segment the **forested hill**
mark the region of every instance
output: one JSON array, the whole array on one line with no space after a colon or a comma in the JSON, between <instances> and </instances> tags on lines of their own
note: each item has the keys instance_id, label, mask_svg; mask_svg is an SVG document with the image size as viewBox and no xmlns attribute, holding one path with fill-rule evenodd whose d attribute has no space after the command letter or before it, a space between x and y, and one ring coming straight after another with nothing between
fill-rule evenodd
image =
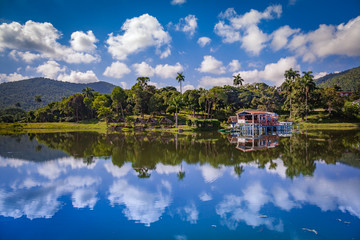
<instances>
[{"instance_id":1,"label":"forested hill","mask_svg":"<svg viewBox=\"0 0 360 240\"><path fill-rule=\"evenodd\" d=\"M49 103L55 101L61 101L62 97L66 97L82 91L83 88L89 87L93 89L98 92L103 93L110 94L115 85L105 82L99 82L84 84L80 84L58 81L45 78L34 78L30 79L13 82L9 82L0 84L0 109L11 107L15 107L15 104L20 103L22 109L26 110L35 109L42 106L45 106ZM35 95L41 95L41 103L35 102Z\"/></svg>"},{"instance_id":2,"label":"forested hill","mask_svg":"<svg viewBox=\"0 0 360 240\"><path fill-rule=\"evenodd\" d=\"M315 78L315 83L320 87L325 87L337 85L340 86L343 91L354 91L358 88L360 87L360 67L356 67L356 68L351 69L338 73L333 73L326 75L323 77L316 79Z\"/></svg>"}]
</instances>

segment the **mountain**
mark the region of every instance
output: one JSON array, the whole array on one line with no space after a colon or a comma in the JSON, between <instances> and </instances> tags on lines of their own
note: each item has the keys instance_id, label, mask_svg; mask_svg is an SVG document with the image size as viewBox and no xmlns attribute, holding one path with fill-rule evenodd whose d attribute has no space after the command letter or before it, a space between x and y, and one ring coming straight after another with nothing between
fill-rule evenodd
<instances>
[{"instance_id":1,"label":"mountain","mask_svg":"<svg viewBox=\"0 0 360 240\"><path fill-rule=\"evenodd\" d=\"M67 97L76 93L81 92L83 88L89 87L93 89L97 92L103 93L110 94L113 89L115 85L102 81L98 82L85 84L81 84L58 81L50 79L44 78L33 78L31 79L24 80L13 82L9 82L0 84L0 109L10 107L14 107L16 103L20 103L22 109L27 110L35 109L40 107L45 106L51 102L56 101L61 101L62 97ZM42 100L40 103L35 102L35 95L40 95Z\"/></svg>"},{"instance_id":2,"label":"mountain","mask_svg":"<svg viewBox=\"0 0 360 240\"><path fill-rule=\"evenodd\" d=\"M360 67L356 67L342 72L336 73L331 73L315 80L315 82L318 86L323 88L336 85L340 86L343 91L354 91L358 88L360 87Z\"/></svg>"}]
</instances>

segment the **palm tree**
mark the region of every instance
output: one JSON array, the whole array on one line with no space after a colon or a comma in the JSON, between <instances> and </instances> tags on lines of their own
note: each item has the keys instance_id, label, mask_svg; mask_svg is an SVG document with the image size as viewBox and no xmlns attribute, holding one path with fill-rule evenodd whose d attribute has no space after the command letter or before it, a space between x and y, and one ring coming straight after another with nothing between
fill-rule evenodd
<instances>
[{"instance_id":1,"label":"palm tree","mask_svg":"<svg viewBox=\"0 0 360 240\"><path fill-rule=\"evenodd\" d=\"M185 176L185 171L182 170L182 162L181 165L181 169L180 170L177 174L178 180L183 180L183 179Z\"/></svg>"},{"instance_id":2,"label":"palm tree","mask_svg":"<svg viewBox=\"0 0 360 240\"><path fill-rule=\"evenodd\" d=\"M175 107L176 111L176 129L178 126L178 108L180 108L181 107L183 103L183 99L182 99L181 95L179 95L174 97L169 101L169 105Z\"/></svg>"},{"instance_id":3,"label":"palm tree","mask_svg":"<svg viewBox=\"0 0 360 240\"><path fill-rule=\"evenodd\" d=\"M85 97L93 97L93 95L94 89L90 88L91 87L87 87L83 89L82 92L83 93Z\"/></svg>"},{"instance_id":4,"label":"palm tree","mask_svg":"<svg viewBox=\"0 0 360 240\"><path fill-rule=\"evenodd\" d=\"M43 102L42 101L41 96L40 95L36 95L34 99L37 103Z\"/></svg>"},{"instance_id":5,"label":"palm tree","mask_svg":"<svg viewBox=\"0 0 360 240\"><path fill-rule=\"evenodd\" d=\"M300 76L299 71L297 70L293 70L291 67L289 70L285 71L284 77L285 75L285 81L282 86L283 90L285 90L287 93L289 98L290 104L290 119L292 116L291 112L292 110L292 97L291 95L293 87L294 82L296 78Z\"/></svg>"},{"instance_id":6,"label":"palm tree","mask_svg":"<svg viewBox=\"0 0 360 240\"><path fill-rule=\"evenodd\" d=\"M181 81L182 83L185 79L185 75L184 77L183 72L179 73L178 71L176 79L180 84L180 92L182 95L182 88Z\"/></svg>"},{"instance_id":7,"label":"palm tree","mask_svg":"<svg viewBox=\"0 0 360 240\"><path fill-rule=\"evenodd\" d=\"M315 82L313 80L314 76L312 75L312 71L307 71L309 72L303 72L303 83L305 87L305 97L306 115L306 120L307 122L308 108L308 96L310 91L315 89Z\"/></svg>"},{"instance_id":8,"label":"palm tree","mask_svg":"<svg viewBox=\"0 0 360 240\"><path fill-rule=\"evenodd\" d=\"M238 86L243 84L244 80L240 75L241 74L238 74L232 77L234 78L233 81L234 86Z\"/></svg>"}]
</instances>

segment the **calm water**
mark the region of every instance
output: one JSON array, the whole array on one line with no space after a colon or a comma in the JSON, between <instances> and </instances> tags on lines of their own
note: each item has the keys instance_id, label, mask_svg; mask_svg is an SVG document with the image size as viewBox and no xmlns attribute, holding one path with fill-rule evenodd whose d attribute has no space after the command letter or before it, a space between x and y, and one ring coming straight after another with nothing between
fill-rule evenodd
<instances>
[{"instance_id":1,"label":"calm water","mask_svg":"<svg viewBox=\"0 0 360 240\"><path fill-rule=\"evenodd\" d=\"M131 133L126 135L89 133L55 133L0 135L0 239L360 239L360 132L309 132L288 137L274 137L266 139L243 139L214 133L183 135Z\"/></svg>"}]
</instances>

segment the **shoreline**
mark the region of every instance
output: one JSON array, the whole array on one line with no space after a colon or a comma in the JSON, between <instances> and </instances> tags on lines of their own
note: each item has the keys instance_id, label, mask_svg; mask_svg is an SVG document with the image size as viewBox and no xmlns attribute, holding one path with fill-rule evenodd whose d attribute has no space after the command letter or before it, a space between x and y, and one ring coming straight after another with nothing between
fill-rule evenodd
<instances>
[{"instance_id":1,"label":"shoreline","mask_svg":"<svg viewBox=\"0 0 360 240\"><path fill-rule=\"evenodd\" d=\"M81 131L92 131L105 133L111 131L107 127L105 122L91 123L72 123L47 122L43 123L0 123L0 133L20 133L43 132L58 132ZM307 123L303 122L299 124L299 130L360 130L360 123ZM180 129L185 132L199 132L218 131L213 129L204 130L200 130L186 125L182 125L177 128L147 128L146 131L149 132L155 131L156 132L178 132ZM120 132L130 132L134 131L134 128L122 128ZM109 124L110 127L114 125Z\"/></svg>"}]
</instances>

